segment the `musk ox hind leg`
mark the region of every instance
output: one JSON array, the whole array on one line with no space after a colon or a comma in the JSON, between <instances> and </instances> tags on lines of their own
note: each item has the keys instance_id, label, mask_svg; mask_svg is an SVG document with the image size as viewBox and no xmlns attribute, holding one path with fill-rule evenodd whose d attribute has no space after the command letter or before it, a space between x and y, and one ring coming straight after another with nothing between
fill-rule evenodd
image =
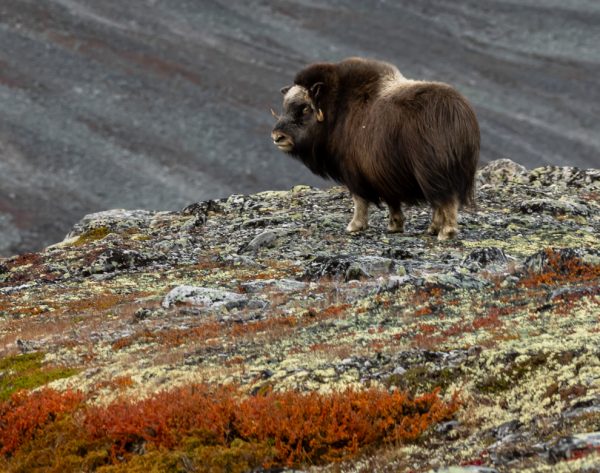
<instances>
[{"instance_id":1,"label":"musk ox hind leg","mask_svg":"<svg viewBox=\"0 0 600 473\"><path fill-rule=\"evenodd\" d=\"M458 233L457 220L458 209L459 205L456 199L433 207L433 211L432 222L428 229L428 234L437 235L439 241L447 240L455 237Z\"/></svg>"},{"instance_id":2,"label":"musk ox hind leg","mask_svg":"<svg viewBox=\"0 0 600 473\"><path fill-rule=\"evenodd\" d=\"M431 223L428 228L427 233L431 235L438 235L439 232L442 226L442 217L441 208L433 206L432 219Z\"/></svg>"},{"instance_id":3,"label":"musk ox hind leg","mask_svg":"<svg viewBox=\"0 0 600 473\"><path fill-rule=\"evenodd\" d=\"M353 217L346 229L347 231L352 233L357 232L364 230L368 228L368 212L369 202L362 198L356 195L351 195L354 203L354 212Z\"/></svg>"},{"instance_id":4,"label":"musk ox hind leg","mask_svg":"<svg viewBox=\"0 0 600 473\"><path fill-rule=\"evenodd\" d=\"M400 204L394 205L388 205L389 213L389 220L387 229L389 233L400 233L404 231L404 221L405 221L401 206Z\"/></svg>"}]
</instances>

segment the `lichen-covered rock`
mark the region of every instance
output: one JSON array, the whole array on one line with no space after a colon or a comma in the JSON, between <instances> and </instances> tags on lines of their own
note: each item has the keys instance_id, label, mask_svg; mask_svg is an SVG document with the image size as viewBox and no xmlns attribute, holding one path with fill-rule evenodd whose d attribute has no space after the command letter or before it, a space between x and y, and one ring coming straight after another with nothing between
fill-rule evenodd
<instances>
[{"instance_id":1,"label":"lichen-covered rock","mask_svg":"<svg viewBox=\"0 0 600 473\"><path fill-rule=\"evenodd\" d=\"M533 199L522 202L519 206L520 211L527 214L546 212L556 216L564 215L583 216L585 217L590 215L591 209L584 203L575 202L563 200L557 200L545 198L538 199Z\"/></svg>"},{"instance_id":2,"label":"lichen-covered rock","mask_svg":"<svg viewBox=\"0 0 600 473\"><path fill-rule=\"evenodd\" d=\"M500 159L490 163L477 173L477 181L480 186L488 185L495 186L504 185L508 183L522 183L526 182L528 173L525 167L509 159Z\"/></svg>"},{"instance_id":3,"label":"lichen-covered rock","mask_svg":"<svg viewBox=\"0 0 600 473\"><path fill-rule=\"evenodd\" d=\"M506 159L487 166L478 174L477 211L461 211L459 239L442 243L426 234L431 212L426 206L407 207L405 234L387 234L387 211L373 208L370 228L356 235L343 231L351 214L351 199L343 188L320 190L304 186L193 204L180 212L108 211L84 217L64 241L42 251L0 259L0 362L13 366L0 372L0 391L19 385L32 392L44 385L65 393L70 387L84 394L91 405L106 405L119 398L129 403L201 381L213 387L232 386L261 403L268 393L333 393L374 388L389 392L406 392L409 398L436 393L448 403L458 395L461 408L413 441L360 445L363 455L350 457L331 446L314 466L295 462L293 466L314 472L486 471L592 471L600 462L597 435L600 418L600 171L547 167L531 171ZM188 456L215 441L205 433L185 438L187 447L171 442L173 453L150 444L160 437L155 425L171 425L158 417L154 426L142 425L123 462L184 461L177 468L202 471L203 463ZM250 440L237 438L219 453L218 460L248 458L258 451L265 455L256 465L270 463L270 445L244 444ZM0 455L0 471L9 470L24 458ZM21 367L35 355L35 376ZM64 453L73 462L86 449ZM327 460L336 457L343 464L327 465ZM0 418L0 450L5 430ZM104 456L99 464L113 461Z\"/></svg>"},{"instance_id":4,"label":"lichen-covered rock","mask_svg":"<svg viewBox=\"0 0 600 473\"><path fill-rule=\"evenodd\" d=\"M352 280L360 279L361 277L370 278L376 275L387 274L391 273L394 267L394 262L392 259L375 256L364 256L336 255L332 256L328 255L317 255L309 264L303 276L307 279L318 279L326 276L335 277L340 277L347 281Z\"/></svg>"},{"instance_id":5,"label":"lichen-covered rock","mask_svg":"<svg viewBox=\"0 0 600 473\"><path fill-rule=\"evenodd\" d=\"M170 291L165 297L161 305L166 309L178 303L189 304L198 306L202 306L208 309L224 306L229 309L240 307L248 302L248 298L240 294L228 291L211 288L191 286L178 286Z\"/></svg>"}]
</instances>

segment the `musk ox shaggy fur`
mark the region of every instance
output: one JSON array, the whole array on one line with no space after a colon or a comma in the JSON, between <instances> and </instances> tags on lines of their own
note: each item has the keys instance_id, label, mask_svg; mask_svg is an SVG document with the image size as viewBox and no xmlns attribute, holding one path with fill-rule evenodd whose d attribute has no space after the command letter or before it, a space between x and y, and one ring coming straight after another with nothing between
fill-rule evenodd
<instances>
[{"instance_id":1,"label":"musk ox shaggy fur","mask_svg":"<svg viewBox=\"0 0 600 473\"><path fill-rule=\"evenodd\" d=\"M427 201L434 211L428 232L442 240L454 237L457 232L457 214L459 207L474 204L474 179L479 156L480 136L478 123L474 111L463 96L448 84L406 79L395 66L384 62L359 58L350 58L338 63L319 63L310 65L296 75L293 86L283 87L283 110L272 132L273 143L281 150L300 160L315 174L344 184L353 196L354 214L346 230L353 233L368 228L368 204L387 204L389 211L389 232L401 232L405 223L401 205Z\"/></svg>"}]
</instances>

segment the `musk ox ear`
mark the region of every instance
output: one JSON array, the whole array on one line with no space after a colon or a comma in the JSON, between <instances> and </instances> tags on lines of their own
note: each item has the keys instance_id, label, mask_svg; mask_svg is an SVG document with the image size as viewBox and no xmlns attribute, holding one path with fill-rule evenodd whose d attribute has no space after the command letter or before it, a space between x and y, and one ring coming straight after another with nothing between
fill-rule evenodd
<instances>
[{"instance_id":1,"label":"musk ox ear","mask_svg":"<svg viewBox=\"0 0 600 473\"><path fill-rule=\"evenodd\" d=\"M284 95L290 90L292 86L285 86L280 89L280 92Z\"/></svg>"}]
</instances>

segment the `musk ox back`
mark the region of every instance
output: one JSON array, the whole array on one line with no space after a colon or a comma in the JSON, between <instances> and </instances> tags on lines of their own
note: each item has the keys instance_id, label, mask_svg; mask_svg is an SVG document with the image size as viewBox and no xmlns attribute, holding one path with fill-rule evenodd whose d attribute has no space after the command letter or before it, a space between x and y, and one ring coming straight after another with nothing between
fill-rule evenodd
<instances>
[{"instance_id":1,"label":"musk ox back","mask_svg":"<svg viewBox=\"0 0 600 473\"><path fill-rule=\"evenodd\" d=\"M368 228L368 204L386 202L390 214L388 228L390 232L403 232L404 220L401 205L428 201L434 210L429 232L442 240L454 237L457 232L456 218L459 206L474 204L474 178L478 162L480 137L478 123L474 112L464 97L445 83L407 80L392 64L359 58L351 58L338 63L320 63L311 65L296 74L294 85L283 88L283 111L272 132L273 143L281 150L300 160L315 174L338 181L348 187L354 202L354 215L346 230L353 232Z\"/></svg>"}]
</instances>

